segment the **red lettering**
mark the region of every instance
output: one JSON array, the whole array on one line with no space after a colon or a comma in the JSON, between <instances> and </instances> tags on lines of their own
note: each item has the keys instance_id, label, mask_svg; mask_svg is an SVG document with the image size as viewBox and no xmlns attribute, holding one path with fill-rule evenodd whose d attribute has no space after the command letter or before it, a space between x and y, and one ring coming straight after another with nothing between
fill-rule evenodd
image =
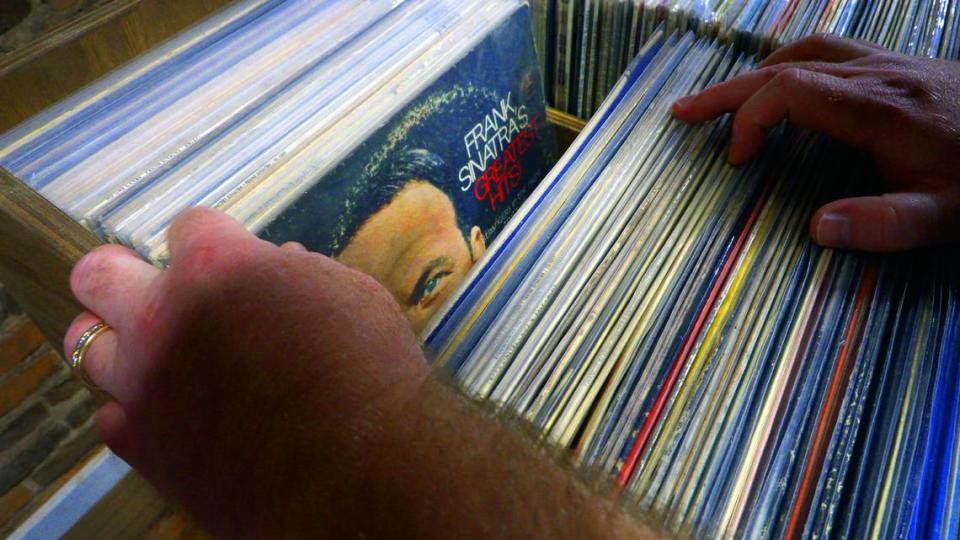
<instances>
[{"instance_id":1,"label":"red lettering","mask_svg":"<svg viewBox=\"0 0 960 540\"><path fill-rule=\"evenodd\" d=\"M491 211L496 211L497 203L505 201L510 194L520 185L524 173L519 159L531 149L539 136L538 125L538 118L535 114L523 129L517 134L504 151L483 173L474 184L474 196L479 201L489 201Z\"/></svg>"}]
</instances>

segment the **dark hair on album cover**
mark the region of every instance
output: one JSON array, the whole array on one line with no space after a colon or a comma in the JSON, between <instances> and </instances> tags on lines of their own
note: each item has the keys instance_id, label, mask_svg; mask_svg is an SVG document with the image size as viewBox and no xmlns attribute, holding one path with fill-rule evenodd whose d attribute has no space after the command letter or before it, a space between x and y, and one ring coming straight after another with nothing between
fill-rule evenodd
<instances>
[{"instance_id":1,"label":"dark hair on album cover","mask_svg":"<svg viewBox=\"0 0 960 540\"><path fill-rule=\"evenodd\" d=\"M351 183L344 196L337 223L327 243L331 254L337 255L344 249L358 229L373 215L388 204L411 181L426 181L445 193L450 199L456 212L458 225L469 247L469 231L474 224L486 229L485 223L475 223L474 211L470 206L472 195L462 192L457 172L442 156L451 154L450 148L459 150L462 145L461 135L449 137L449 125L467 123L481 118L497 104L498 100L494 92L471 85L458 85L429 95L407 110L387 135L382 144L372 155L358 178L337 178Z\"/></svg>"}]
</instances>

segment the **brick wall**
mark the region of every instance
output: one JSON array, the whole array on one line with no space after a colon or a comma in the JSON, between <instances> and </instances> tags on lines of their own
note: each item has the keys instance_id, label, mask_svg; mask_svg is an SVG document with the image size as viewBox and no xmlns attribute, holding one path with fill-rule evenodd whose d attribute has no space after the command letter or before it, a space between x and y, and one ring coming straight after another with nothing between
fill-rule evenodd
<instances>
[{"instance_id":1,"label":"brick wall","mask_svg":"<svg viewBox=\"0 0 960 540\"><path fill-rule=\"evenodd\" d=\"M95 404L89 391L72 377L69 369L56 350L47 344L37 327L20 312L0 285L0 403L0 537L5 537L66 480L99 445L92 419Z\"/></svg>"}]
</instances>

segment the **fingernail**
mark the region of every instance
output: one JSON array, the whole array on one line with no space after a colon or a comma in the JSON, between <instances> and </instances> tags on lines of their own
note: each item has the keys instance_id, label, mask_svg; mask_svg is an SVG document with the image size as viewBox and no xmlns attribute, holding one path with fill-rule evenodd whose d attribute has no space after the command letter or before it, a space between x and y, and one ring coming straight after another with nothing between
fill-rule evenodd
<instances>
[{"instance_id":1,"label":"fingernail","mask_svg":"<svg viewBox=\"0 0 960 540\"><path fill-rule=\"evenodd\" d=\"M826 213L818 221L816 239L819 244L830 247L846 247L850 245L851 237L850 221L843 215L832 213Z\"/></svg>"},{"instance_id":2,"label":"fingernail","mask_svg":"<svg viewBox=\"0 0 960 540\"><path fill-rule=\"evenodd\" d=\"M673 105L674 112L682 112L688 109L693 102L694 96L686 96L676 100Z\"/></svg>"}]
</instances>

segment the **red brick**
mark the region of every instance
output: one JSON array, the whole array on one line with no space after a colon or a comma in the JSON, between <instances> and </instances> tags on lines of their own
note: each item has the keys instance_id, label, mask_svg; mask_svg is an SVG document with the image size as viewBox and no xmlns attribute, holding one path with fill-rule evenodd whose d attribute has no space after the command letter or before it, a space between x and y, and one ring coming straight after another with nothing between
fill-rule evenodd
<instances>
[{"instance_id":1,"label":"red brick","mask_svg":"<svg viewBox=\"0 0 960 540\"><path fill-rule=\"evenodd\" d=\"M92 395L88 392L84 392L84 394L79 401L72 405L72 409L67 413L66 418L67 423L73 428L77 428L84 424L91 418L98 407Z\"/></svg>"},{"instance_id":2,"label":"red brick","mask_svg":"<svg viewBox=\"0 0 960 540\"><path fill-rule=\"evenodd\" d=\"M20 510L30 502L34 495L32 491L22 485L18 485L0 497L0 528L9 523L12 517Z\"/></svg>"},{"instance_id":3,"label":"red brick","mask_svg":"<svg viewBox=\"0 0 960 540\"><path fill-rule=\"evenodd\" d=\"M40 347L44 342L44 337L38 328L25 317L11 329L10 333L0 339L0 371L0 375L8 372Z\"/></svg>"},{"instance_id":4,"label":"red brick","mask_svg":"<svg viewBox=\"0 0 960 540\"><path fill-rule=\"evenodd\" d=\"M35 403L22 411L18 411L17 415L0 433L0 451L12 447L19 441L23 439L30 433L44 420L48 417L48 413L45 407L39 403Z\"/></svg>"},{"instance_id":5,"label":"red brick","mask_svg":"<svg viewBox=\"0 0 960 540\"><path fill-rule=\"evenodd\" d=\"M48 377L54 373L63 361L54 351L50 350L36 359L34 363L19 373L4 382L0 387L0 416L4 415L15 408L28 397L35 392Z\"/></svg>"}]
</instances>

